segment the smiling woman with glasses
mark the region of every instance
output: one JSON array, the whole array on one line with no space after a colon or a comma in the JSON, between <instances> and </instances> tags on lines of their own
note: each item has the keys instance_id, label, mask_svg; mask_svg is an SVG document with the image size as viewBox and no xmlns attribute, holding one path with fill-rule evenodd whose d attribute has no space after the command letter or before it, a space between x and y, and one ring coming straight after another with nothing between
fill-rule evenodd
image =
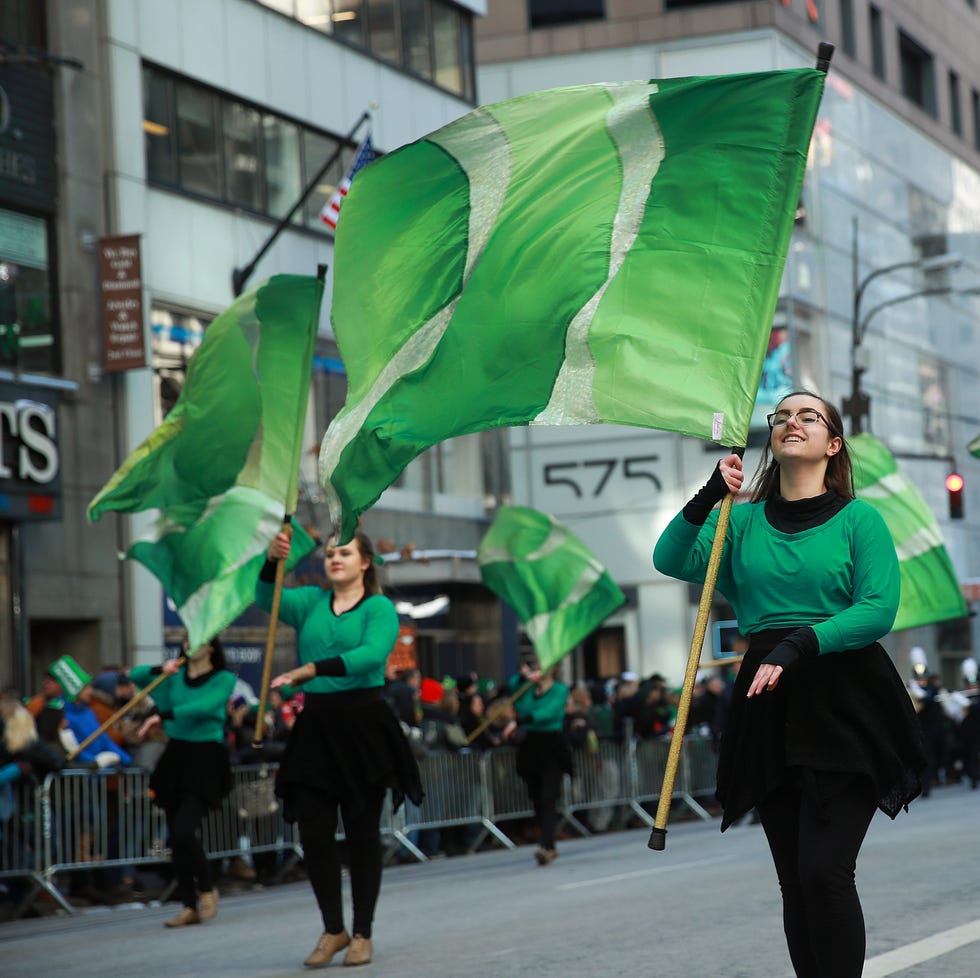
<instances>
[{"instance_id":1,"label":"smiling woman with glasses","mask_svg":"<svg viewBox=\"0 0 980 978\"><path fill-rule=\"evenodd\" d=\"M920 775L926 765L915 715L901 678L878 640L891 629L898 607L900 586L897 552L884 521L870 505L855 498L851 463L837 408L810 391L796 391L783 398L768 418L770 433L747 503L732 508L716 585L732 605L750 645L738 673L719 752L717 795L723 806L722 831L755 807L766 832L783 897L783 926L797 978L860 978L865 954L864 919L854 880L857 855L876 808L893 817L921 792ZM656 544L653 563L660 572L692 583L704 580L717 520L713 507L729 492L739 492L743 483L742 460L734 453L718 463L710 479L668 526Z\"/></svg>"}]
</instances>

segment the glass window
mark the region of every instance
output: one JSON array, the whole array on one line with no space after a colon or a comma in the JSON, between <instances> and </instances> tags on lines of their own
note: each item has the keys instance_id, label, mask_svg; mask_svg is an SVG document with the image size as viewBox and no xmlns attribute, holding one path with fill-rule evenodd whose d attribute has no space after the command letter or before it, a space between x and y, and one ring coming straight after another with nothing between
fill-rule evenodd
<instances>
[{"instance_id":1,"label":"glass window","mask_svg":"<svg viewBox=\"0 0 980 978\"><path fill-rule=\"evenodd\" d=\"M147 176L150 181L172 185L177 183L177 161L173 98L173 82L167 77L147 68L143 71L144 91L144 116L143 125L146 156Z\"/></svg>"},{"instance_id":2,"label":"glass window","mask_svg":"<svg viewBox=\"0 0 980 978\"><path fill-rule=\"evenodd\" d=\"M320 212L343 177L345 164L343 160L344 154L340 154L322 176L308 196L305 207L305 219L307 226L323 230L325 226L320 219ZM302 141L303 159L303 181L305 186L315 177L317 173L336 152L338 147L338 141L313 132L304 132ZM352 153L348 151L348 162Z\"/></svg>"},{"instance_id":3,"label":"glass window","mask_svg":"<svg viewBox=\"0 0 980 978\"><path fill-rule=\"evenodd\" d=\"M840 0L841 43L843 51L852 58L856 56L856 47L853 0Z\"/></svg>"},{"instance_id":4,"label":"glass window","mask_svg":"<svg viewBox=\"0 0 980 978\"><path fill-rule=\"evenodd\" d=\"M950 70L948 74L948 90L950 106L950 125L953 132L958 136L962 136L962 119L960 101L960 84L958 74L954 71Z\"/></svg>"},{"instance_id":5,"label":"glass window","mask_svg":"<svg viewBox=\"0 0 980 978\"><path fill-rule=\"evenodd\" d=\"M311 27L326 33L332 33L332 20L331 16L332 0L298 0L296 4L296 18ZM337 4L343 0L333 0Z\"/></svg>"},{"instance_id":6,"label":"glass window","mask_svg":"<svg viewBox=\"0 0 980 978\"><path fill-rule=\"evenodd\" d=\"M460 36L460 15L457 9L437 0L433 0L432 9L433 41L433 49L435 64L435 81L439 86L460 94L464 91L462 74Z\"/></svg>"},{"instance_id":7,"label":"glass window","mask_svg":"<svg viewBox=\"0 0 980 978\"><path fill-rule=\"evenodd\" d=\"M384 60L397 64L399 60L398 20L396 16L396 0L367 0L370 30L370 48L373 53Z\"/></svg>"},{"instance_id":8,"label":"glass window","mask_svg":"<svg viewBox=\"0 0 980 978\"><path fill-rule=\"evenodd\" d=\"M7 210L0 209L0 365L32 372L54 373L59 369L51 307L51 285L49 267L48 226L43 219Z\"/></svg>"},{"instance_id":9,"label":"glass window","mask_svg":"<svg viewBox=\"0 0 980 978\"><path fill-rule=\"evenodd\" d=\"M266 209L272 216L282 218L297 201L303 188L300 148L300 132L298 126L267 114L263 119L266 197ZM303 216L299 212L293 217L294 222L301 222Z\"/></svg>"},{"instance_id":10,"label":"glass window","mask_svg":"<svg viewBox=\"0 0 980 978\"><path fill-rule=\"evenodd\" d=\"M906 98L922 108L933 117L937 116L933 55L911 37L903 32L899 32L899 45L902 91Z\"/></svg>"},{"instance_id":11,"label":"glass window","mask_svg":"<svg viewBox=\"0 0 980 978\"><path fill-rule=\"evenodd\" d=\"M367 42L367 28L365 22L364 0L334 0L334 9L332 15L332 23L334 36L346 42L364 47Z\"/></svg>"},{"instance_id":12,"label":"glass window","mask_svg":"<svg viewBox=\"0 0 980 978\"><path fill-rule=\"evenodd\" d=\"M154 305L151 309L151 360L155 393L154 410L155 423L159 425L174 407L184 384L187 364L201 343L210 319L177 312Z\"/></svg>"},{"instance_id":13,"label":"glass window","mask_svg":"<svg viewBox=\"0 0 980 978\"><path fill-rule=\"evenodd\" d=\"M885 66L884 37L881 11L873 4L868 7L869 27L871 42L871 50L872 70L875 76L884 81L886 75Z\"/></svg>"},{"instance_id":14,"label":"glass window","mask_svg":"<svg viewBox=\"0 0 980 978\"><path fill-rule=\"evenodd\" d=\"M432 68L429 23L429 5L422 0L401 0L400 6L402 51L401 60L405 67L427 79L432 79Z\"/></svg>"},{"instance_id":15,"label":"glass window","mask_svg":"<svg viewBox=\"0 0 980 978\"><path fill-rule=\"evenodd\" d=\"M528 0L529 19L531 28L547 27L587 20L600 19L604 18L604 0ZM672 6L689 6L691 2L683 2L679 4L675 1L666 3L669 10Z\"/></svg>"},{"instance_id":16,"label":"glass window","mask_svg":"<svg viewBox=\"0 0 980 978\"><path fill-rule=\"evenodd\" d=\"M217 136L217 100L215 96L187 83L177 83L176 90L179 155L179 182L183 189L220 198L220 187L219 146Z\"/></svg>"},{"instance_id":17,"label":"glass window","mask_svg":"<svg viewBox=\"0 0 980 978\"><path fill-rule=\"evenodd\" d=\"M260 113L237 102L224 102L223 107L223 128L225 175L225 197L228 201L255 210L263 209L263 182L260 137Z\"/></svg>"}]
</instances>

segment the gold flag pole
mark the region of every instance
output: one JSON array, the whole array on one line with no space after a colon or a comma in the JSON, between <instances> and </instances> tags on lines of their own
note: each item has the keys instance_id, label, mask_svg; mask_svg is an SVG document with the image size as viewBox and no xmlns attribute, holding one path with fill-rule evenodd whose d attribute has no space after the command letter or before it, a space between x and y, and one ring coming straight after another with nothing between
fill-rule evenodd
<instances>
[{"instance_id":1,"label":"gold flag pole","mask_svg":"<svg viewBox=\"0 0 980 978\"><path fill-rule=\"evenodd\" d=\"M465 743L468 747L497 717L501 711L501 709L487 709L487 714L481 722L467 737ZM509 697L509 705L512 705L534 685L533 681L528 681L517 689L513 695Z\"/></svg>"},{"instance_id":2,"label":"gold flag pole","mask_svg":"<svg viewBox=\"0 0 980 978\"><path fill-rule=\"evenodd\" d=\"M675 781L695 683L700 661L710 609L711 600L717 578L730 513L734 497L732 493L728 493L722 501L703 586L683 685L674 726L655 820L648 843L649 848L658 851L665 850L667 825Z\"/></svg>"}]
</instances>

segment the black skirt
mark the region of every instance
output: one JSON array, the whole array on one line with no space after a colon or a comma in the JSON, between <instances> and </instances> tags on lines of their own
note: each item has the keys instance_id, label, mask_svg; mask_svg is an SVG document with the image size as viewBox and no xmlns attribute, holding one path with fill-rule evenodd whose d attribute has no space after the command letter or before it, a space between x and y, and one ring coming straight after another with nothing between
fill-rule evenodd
<instances>
[{"instance_id":1,"label":"black skirt","mask_svg":"<svg viewBox=\"0 0 980 978\"><path fill-rule=\"evenodd\" d=\"M150 777L149 786L155 802L165 810L173 809L186 796L196 796L206 803L209 808L218 809L230 791L232 782L228 750L222 742L195 742L171 738Z\"/></svg>"},{"instance_id":2,"label":"black skirt","mask_svg":"<svg viewBox=\"0 0 980 978\"><path fill-rule=\"evenodd\" d=\"M880 644L838 653L831 652L803 659L784 671L775 689L747 699L746 693L762 659L792 630L770 630L750 636L750 647L743 660L734 685L731 708L721 740L716 794L723 807L722 831L764 799L778 785L795 784L814 795L818 803L826 801L856 776L871 778L879 808L892 818L922 791L920 776L926 763L921 734L910 697L894 665Z\"/></svg>"},{"instance_id":3,"label":"black skirt","mask_svg":"<svg viewBox=\"0 0 980 978\"><path fill-rule=\"evenodd\" d=\"M351 815L356 815L379 787L392 790L394 810L406 796L416 805L421 805L423 794L419 770L407 739L392 711L382 698L379 687L338 693L306 694L304 706L290 733L277 775L276 794L283 799L284 818L291 823L304 816L303 799L309 797L308 789L331 801L344 802Z\"/></svg>"}]
</instances>

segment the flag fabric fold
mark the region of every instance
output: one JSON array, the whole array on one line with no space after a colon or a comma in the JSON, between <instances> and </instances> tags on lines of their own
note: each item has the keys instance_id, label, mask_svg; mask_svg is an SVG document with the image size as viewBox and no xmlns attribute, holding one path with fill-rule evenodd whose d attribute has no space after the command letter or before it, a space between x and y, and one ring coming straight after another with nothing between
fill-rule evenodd
<instances>
[{"instance_id":1,"label":"flag fabric fold","mask_svg":"<svg viewBox=\"0 0 980 978\"><path fill-rule=\"evenodd\" d=\"M188 629L192 649L219 632L252 603L255 582L269 544L296 502L299 457L323 285L319 278L279 274L243 294L207 328L202 343L188 364L185 383L177 402L163 423L135 449L88 506L89 519L96 522L104 512L160 511L146 532L124 554L144 564L160 581ZM315 542L296 524L290 567L312 550Z\"/></svg>"},{"instance_id":2,"label":"flag fabric fold","mask_svg":"<svg viewBox=\"0 0 980 978\"><path fill-rule=\"evenodd\" d=\"M891 533L898 554L901 579L901 596L894 631L967 616L968 609L936 519L914 484L899 470L896 460L883 444L868 434L859 434L847 440L854 467L856 496L872 505L883 517Z\"/></svg>"},{"instance_id":3,"label":"flag fabric fold","mask_svg":"<svg viewBox=\"0 0 980 978\"><path fill-rule=\"evenodd\" d=\"M336 243L332 323L349 379L347 402L324 436L318 470L335 529L347 540L358 519L416 455L444 438L509 425L614 423L680 432L734 446L746 441L824 77L820 71L803 69L719 77L588 85L544 91L482 108L385 157L360 174L345 203Z\"/></svg>"},{"instance_id":4,"label":"flag fabric fold","mask_svg":"<svg viewBox=\"0 0 980 978\"><path fill-rule=\"evenodd\" d=\"M533 644L542 670L548 669L597 628L608 616L625 602L625 597L603 566L580 540L550 516L530 508L514 506L502 506L478 548L478 562L484 584L515 610Z\"/></svg>"},{"instance_id":5,"label":"flag fabric fold","mask_svg":"<svg viewBox=\"0 0 980 978\"><path fill-rule=\"evenodd\" d=\"M340 210L350 190L354 178L361 169L375 160L379 155L373 146L371 133L369 132L359 147L349 168L340 183L321 210L320 220L335 232L340 218Z\"/></svg>"}]
</instances>

